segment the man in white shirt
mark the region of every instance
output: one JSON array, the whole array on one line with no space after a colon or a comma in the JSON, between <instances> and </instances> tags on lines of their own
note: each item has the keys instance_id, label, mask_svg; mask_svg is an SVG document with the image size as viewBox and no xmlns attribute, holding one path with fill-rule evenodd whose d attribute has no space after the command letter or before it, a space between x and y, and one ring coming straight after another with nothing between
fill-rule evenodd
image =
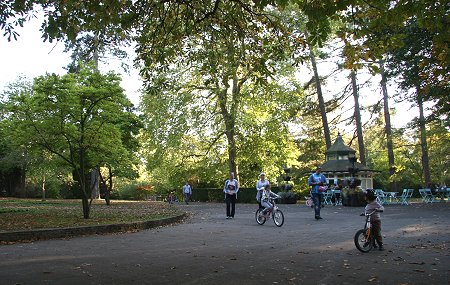
<instances>
[{"instance_id":1,"label":"man in white shirt","mask_svg":"<svg viewBox=\"0 0 450 285\"><path fill-rule=\"evenodd\" d=\"M189 199L192 194L192 189L188 182L186 182L186 183L183 187L183 191L185 198L185 203L188 204Z\"/></svg>"}]
</instances>

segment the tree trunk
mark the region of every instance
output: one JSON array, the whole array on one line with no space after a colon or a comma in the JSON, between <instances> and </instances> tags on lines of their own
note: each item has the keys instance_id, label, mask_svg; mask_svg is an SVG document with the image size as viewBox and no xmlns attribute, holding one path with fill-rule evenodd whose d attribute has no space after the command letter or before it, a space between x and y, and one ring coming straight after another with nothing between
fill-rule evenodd
<instances>
[{"instance_id":1,"label":"tree trunk","mask_svg":"<svg viewBox=\"0 0 450 285\"><path fill-rule=\"evenodd\" d=\"M231 94L232 98L229 108L227 105L227 98L228 94L227 91L230 87L227 78L223 78L223 82L225 86L218 95L219 101L219 105L224 123L225 127L225 134L227 138L228 146L229 168L230 172L234 172L237 177L237 166L236 162L237 152L235 137L235 119L237 108L237 97L239 93L239 89L237 80L236 76L233 76L233 86Z\"/></svg>"},{"instance_id":2,"label":"tree trunk","mask_svg":"<svg viewBox=\"0 0 450 285\"><path fill-rule=\"evenodd\" d=\"M385 123L385 130L387 142L388 161L389 165L390 187L391 191L396 192L396 182L392 180L392 177L395 173L395 159L393 150L393 146L392 131L390 118L389 105L389 98L387 90L387 83L386 76L384 68L384 62L380 62L381 78L381 84L383 96L384 115Z\"/></svg>"},{"instance_id":3,"label":"tree trunk","mask_svg":"<svg viewBox=\"0 0 450 285\"><path fill-rule=\"evenodd\" d=\"M352 83L353 95L355 103L354 110L357 133L359 150L360 162L365 165L366 163L364 142L362 128L361 117L359 103L359 98L356 79L356 73L353 69L351 72L351 79Z\"/></svg>"},{"instance_id":4,"label":"tree trunk","mask_svg":"<svg viewBox=\"0 0 450 285\"><path fill-rule=\"evenodd\" d=\"M108 207L111 203L110 198L110 194L112 190L113 182L112 174L112 170L110 166L108 166L109 175L108 179L109 183L107 184L100 171L99 172L100 181L101 195L102 193Z\"/></svg>"},{"instance_id":5,"label":"tree trunk","mask_svg":"<svg viewBox=\"0 0 450 285\"><path fill-rule=\"evenodd\" d=\"M324 134L327 150L331 147L331 141L330 132L328 124L326 110L322 91L321 86L320 79L318 74L317 63L316 65L315 55L311 49L310 54L310 58L314 74L315 82L319 104L320 111L322 119L323 128Z\"/></svg>"},{"instance_id":6,"label":"tree trunk","mask_svg":"<svg viewBox=\"0 0 450 285\"><path fill-rule=\"evenodd\" d=\"M89 219L90 213L90 206L89 199L84 195L83 194L82 201L83 211L83 215L84 219Z\"/></svg>"},{"instance_id":7,"label":"tree trunk","mask_svg":"<svg viewBox=\"0 0 450 285\"><path fill-rule=\"evenodd\" d=\"M45 175L42 175L42 181L41 179L42 183L41 185L42 193L42 201L45 201L46 200L45 187Z\"/></svg>"},{"instance_id":8,"label":"tree trunk","mask_svg":"<svg viewBox=\"0 0 450 285\"><path fill-rule=\"evenodd\" d=\"M83 216L86 219L88 219L90 214L90 205L89 201L90 193L88 193L86 187L87 182L86 175L86 162L85 157L86 153L84 147L83 149L84 137L84 125L82 124L81 123L80 128L81 129L79 156L79 169L77 169L80 181L80 185L82 193Z\"/></svg>"},{"instance_id":9,"label":"tree trunk","mask_svg":"<svg viewBox=\"0 0 450 285\"><path fill-rule=\"evenodd\" d=\"M95 65L95 69L98 70L99 68L99 41L97 33L95 33L94 37L94 41L93 60Z\"/></svg>"},{"instance_id":10,"label":"tree trunk","mask_svg":"<svg viewBox=\"0 0 450 285\"><path fill-rule=\"evenodd\" d=\"M96 167L92 169L90 173L90 185L91 195L91 199L98 199L100 195L99 190L99 169L100 168Z\"/></svg>"},{"instance_id":11,"label":"tree trunk","mask_svg":"<svg viewBox=\"0 0 450 285\"><path fill-rule=\"evenodd\" d=\"M431 181L429 165L429 161L427 141L427 136L425 119L423 105L423 99L420 88L418 87L416 88L417 94L417 101L419 109L419 125L421 145L422 157L421 156L422 163L424 180L425 184L425 187L429 187L431 185Z\"/></svg>"},{"instance_id":12,"label":"tree trunk","mask_svg":"<svg viewBox=\"0 0 450 285\"><path fill-rule=\"evenodd\" d=\"M27 196L26 189L26 171L24 166L23 165L20 169L20 178L19 193L19 197L24 198L28 197Z\"/></svg>"},{"instance_id":13,"label":"tree trunk","mask_svg":"<svg viewBox=\"0 0 450 285\"><path fill-rule=\"evenodd\" d=\"M109 165L108 169L109 173L109 185L107 189L107 191L105 195L105 199L108 206L109 205L111 204L110 198L110 194L112 190L113 186L113 176L111 167Z\"/></svg>"}]
</instances>

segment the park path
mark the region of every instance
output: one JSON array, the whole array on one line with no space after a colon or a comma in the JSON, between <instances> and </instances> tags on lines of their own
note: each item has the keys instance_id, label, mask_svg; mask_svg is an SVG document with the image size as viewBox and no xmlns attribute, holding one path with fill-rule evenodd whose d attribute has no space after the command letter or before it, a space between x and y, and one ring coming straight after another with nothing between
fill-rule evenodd
<instances>
[{"instance_id":1,"label":"park path","mask_svg":"<svg viewBox=\"0 0 450 285\"><path fill-rule=\"evenodd\" d=\"M450 203L416 204L407 206L388 205L382 216L386 250L382 252L374 251L364 254L357 251L353 243L353 235L363 224L363 218L358 216L363 208L335 206L326 206L322 211L323 220L314 221L312 209L302 205L279 205L285 214L285 225L278 229L271 220L261 227L254 220L255 205L236 204L236 217L232 220L225 220L225 204L192 203L188 205L174 205L190 213L183 223L132 233L79 237L68 239L37 241L32 243L5 245L0 245L0 284L155 284L366 284L450 284L450 266Z\"/></svg>"}]
</instances>

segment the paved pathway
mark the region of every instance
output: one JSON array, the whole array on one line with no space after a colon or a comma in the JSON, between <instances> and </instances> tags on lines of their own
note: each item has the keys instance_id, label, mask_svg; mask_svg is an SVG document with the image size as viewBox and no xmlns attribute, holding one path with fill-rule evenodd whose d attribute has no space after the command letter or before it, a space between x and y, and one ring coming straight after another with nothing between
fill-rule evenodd
<instances>
[{"instance_id":1,"label":"paved pathway","mask_svg":"<svg viewBox=\"0 0 450 285\"><path fill-rule=\"evenodd\" d=\"M302 205L279 205L285 214L285 224L279 229L270 220L263 226L257 225L254 219L255 205L237 204L236 219L225 220L225 204L191 203L191 205L178 205L192 214L184 223L132 233L79 237L70 239L39 241L33 243L6 245L0 245L0 284L152 284L358 284L450 284L450 203L418 204L408 206L388 205L383 216L383 232L386 248L384 252L374 251L364 254L357 251L353 243L353 235L363 224L363 218L358 216L363 208L327 206L322 210L323 220L314 221L312 209Z\"/></svg>"}]
</instances>

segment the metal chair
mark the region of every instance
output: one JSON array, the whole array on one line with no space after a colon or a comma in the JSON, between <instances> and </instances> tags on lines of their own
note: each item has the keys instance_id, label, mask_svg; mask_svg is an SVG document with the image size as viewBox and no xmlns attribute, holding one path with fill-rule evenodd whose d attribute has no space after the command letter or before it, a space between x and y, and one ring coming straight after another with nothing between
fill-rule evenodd
<instances>
[{"instance_id":1,"label":"metal chair","mask_svg":"<svg viewBox=\"0 0 450 285\"><path fill-rule=\"evenodd\" d=\"M341 190L334 190L333 193L335 199L335 203L336 207L338 205L342 205L342 195L341 197L342 193Z\"/></svg>"},{"instance_id":2,"label":"metal chair","mask_svg":"<svg viewBox=\"0 0 450 285\"><path fill-rule=\"evenodd\" d=\"M403 189L403 191L400 197L399 196L401 204L402 205L409 205L410 203L409 201L412 196L413 192L413 189Z\"/></svg>"},{"instance_id":3,"label":"metal chair","mask_svg":"<svg viewBox=\"0 0 450 285\"><path fill-rule=\"evenodd\" d=\"M381 189L374 189L374 194L375 192L377 202L381 204L381 205L385 203L386 201L386 196L383 190Z\"/></svg>"},{"instance_id":4,"label":"metal chair","mask_svg":"<svg viewBox=\"0 0 450 285\"><path fill-rule=\"evenodd\" d=\"M324 204L329 205L333 204L332 203L332 199L333 195L331 190L327 190L324 194L323 196L324 200Z\"/></svg>"},{"instance_id":5,"label":"metal chair","mask_svg":"<svg viewBox=\"0 0 450 285\"><path fill-rule=\"evenodd\" d=\"M435 197L432 193L430 188L426 188L422 189L419 189L419 192L422 198L422 202L427 203L431 203L436 201L435 198Z\"/></svg>"},{"instance_id":6,"label":"metal chair","mask_svg":"<svg viewBox=\"0 0 450 285\"><path fill-rule=\"evenodd\" d=\"M422 199L422 202L426 203L428 202L427 200L427 196L424 189L419 189L419 193Z\"/></svg>"},{"instance_id":7,"label":"metal chair","mask_svg":"<svg viewBox=\"0 0 450 285\"><path fill-rule=\"evenodd\" d=\"M426 188L424 189L427 197L428 202L430 203L435 202L437 201L435 195L433 195L431 190L430 188Z\"/></svg>"}]
</instances>

